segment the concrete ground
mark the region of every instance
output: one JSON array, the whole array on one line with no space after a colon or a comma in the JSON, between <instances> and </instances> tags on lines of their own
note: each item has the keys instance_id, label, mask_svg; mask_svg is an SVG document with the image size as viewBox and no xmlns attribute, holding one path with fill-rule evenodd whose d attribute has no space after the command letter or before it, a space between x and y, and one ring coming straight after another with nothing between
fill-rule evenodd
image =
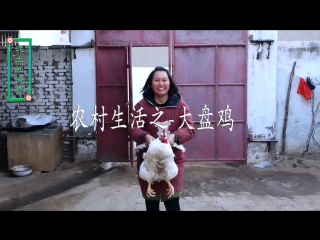
<instances>
[{"instance_id":1,"label":"concrete ground","mask_svg":"<svg viewBox=\"0 0 320 240\"><path fill-rule=\"evenodd\" d=\"M180 202L183 211L198 211L237 210L241 211L254 210L296 210L300 211L311 210L320 210L320 160L301 159L296 157L281 156L275 165L261 169L257 169L250 165L235 167L223 165L201 164L186 164L185 179L185 189ZM83 210L109 210L132 211L145 210L144 201L141 195L137 179L137 171L128 164L124 164L107 173L102 171L94 176L89 180L76 186L60 192L41 200L10 209L19 211L50 210L67 211L74 210L78 211ZM84 174L84 169L93 168L92 172L97 171L97 163L89 162L84 162L77 165L61 167L61 169L48 174L57 175L47 182L60 178L64 178L63 174L71 176L77 171L79 175ZM1 204L1 186L0 188L0 208ZM162 203L161 210L165 210ZM31 178L36 176L31 176L24 179ZM23 177L18 180L23 181Z\"/></svg>"}]
</instances>

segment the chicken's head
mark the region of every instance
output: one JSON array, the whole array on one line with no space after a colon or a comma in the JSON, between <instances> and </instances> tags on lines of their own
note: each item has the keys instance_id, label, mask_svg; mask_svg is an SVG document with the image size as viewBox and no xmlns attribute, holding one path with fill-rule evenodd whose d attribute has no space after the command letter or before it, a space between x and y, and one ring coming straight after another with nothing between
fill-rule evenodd
<instances>
[{"instance_id":1,"label":"chicken's head","mask_svg":"<svg viewBox=\"0 0 320 240\"><path fill-rule=\"evenodd\" d=\"M162 143L168 143L167 136L167 134L165 130L164 129L160 137L161 138L159 138Z\"/></svg>"}]
</instances>

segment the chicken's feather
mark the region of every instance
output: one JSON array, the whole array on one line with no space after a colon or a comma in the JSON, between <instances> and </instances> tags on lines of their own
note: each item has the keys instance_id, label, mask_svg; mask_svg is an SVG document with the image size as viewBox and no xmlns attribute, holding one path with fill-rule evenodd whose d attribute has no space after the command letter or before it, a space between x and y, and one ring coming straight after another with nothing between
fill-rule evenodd
<instances>
[{"instance_id":1,"label":"chicken's feather","mask_svg":"<svg viewBox=\"0 0 320 240\"><path fill-rule=\"evenodd\" d=\"M156 127L158 127L158 138L150 142L147 152L143 153L143 161L139 169L139 177L143 179L148 182L160 181L167 180L169 181L178 175L178 168L174 160L175 156L173 152L173 147L177 148L185 152L186 150L183 146L175 143L172 148L168 142L164 143L160 141L160 137L162 134L166 137L171 133L168 129L171 123L168 121L160 123L159 121ZM138 145L135 149L135 152L142 149L146 148L146 143Z\"/></svg>"},{"instance_id":2,"label":"chicken's feather","mask_svg":"<svg viewBox=\"0 0 320 240\"><path fill-rule=\"evenodd\" d=\"M139 174L140 178L142 178L144 180L149 182L150 181L152 182L154 178L155 174L156 173L152 171L148 171L146 164L146 163L147 162L143 161L140 166L139 170Z\"/></svg>"},{"instance_id":3,"label":"chicken's feather","mask_svg":"<svg viewBox=\"0 0 320 240\"><path fill-rule=\"evenodd\" d=\"M170 180L174 178L178 173L178 168L175 162L169 162L167 166L166 174L165 178Z\"/></svg>"},{"instance_id":4,"label":"chicken's feather","mask_svg":"<svg viewBox=\"0 0 320 240\"><path fill-rule=\"evenodd\" d=\"M137 145L135 149L134 148L134 153L138 152L138 151L143 149L146 148L146 144L144 142L143 144ZM175 148L179 149L183 152L187 151L186 150L182 144L180 144L174 143L172 147Z\"/></svg>"},{"instance_id":5,"label":"chicken's feather","mask_svg":"<svg viewBox=\"0 0 320 240\"><path fill-rule=\"evenodd\" d=\"M148 151L142 155L144 160L141 165L139 171L139 176L143 179L148 182L160 181L165 180L170 180L176 176L178 172L178 169L174 161L174 155L173 151L171 147L168 143L162 143L159 138L152 141L149 146Z\"/></svg>"}]
</instances>

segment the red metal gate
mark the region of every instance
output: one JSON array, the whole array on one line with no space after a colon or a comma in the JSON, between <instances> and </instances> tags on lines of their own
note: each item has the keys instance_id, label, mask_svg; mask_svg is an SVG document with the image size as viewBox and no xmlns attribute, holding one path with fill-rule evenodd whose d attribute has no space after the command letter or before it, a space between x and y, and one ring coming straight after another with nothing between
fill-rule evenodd
<instances>
[{"instance_id":1,"label":"red metal gate","mask_svg":"<svg viewBox=\"0 0 320 240\"><path fill-rule=\"evenodd\" d=\"M131 46L127 47L118 47L96 46L96 60L98 64L96 64L96 80L97 112L101 120L98 124L97 135L98 143L97 141L98 157L97 155L99 161L123 162L130 160L129 151L126 151L126 146L128 146L128 138L126 126L128 125L128 98L127 100L128 79L131 75L130 58L131 54Z\"/></svg>"},{"instance_id":2,"label":"red metal gate","mask_svg":"<svg viewBox=\"0 0 320 240\"><path fill-rule=\"evenodd\" d=\"M129 125L129 113L133 110L132 91L132 69L131 52L132 46L168 46L168 31L160 31L148 30L138 31L96 30L95 36L96 46L96 88L97 110L99 114L102 114L102 105L105 111L109 115L105 117L104 132L97 128L97 155L98 161L105 162L126 162L130 160L133 164L133 143L128 136L126 128L120 128L110 129L117 126L116 117L113 120L113 114L119 105L121 113L123 112L121 124Z\"/></svg>"},{"instance_id":3,"label":"red metal gate","mask_svg":"<svg viewBox=\"0 0 320 240\"><path fill-rule=\"evenodd\" d=\"M190 30L164 31L142 30L137 31L96 30L96 57L97 109L101 115L101 105L109 115L105 117L105 127L103 132L98 128L98 160L111 162L132 160L132 143L129 139L131 151L124 151L129 142L126 128L110 129L118 124L112 119L114 110L119 106L124 115L120 115L124 124L128 125L128 115L132 105L131 63L130 58L131 46L137 47L148 46L169 46L169 66L180 89L183 99L186 99L198 128L204 124L201 119L202 109L206 106L211 114L209 121L214 129L196 129L196 138L185 144L187 161L245 161L247 153L246 109L247 55L247 31L216 31ZM231 123L223 116L228 113L230 108L233 126L223 124ZM224 122L220 122L219 114L222 114Z\"/></svg>"},{"instance_id":4,"label":"red metal gate","mask_svg":"<svg viewBox=\"0 0 320 240\"><path fill-rule=\"evenodd\" d=\"M246 112L247 53L246 42L247 42L246 31L212 31L178 30L174 32L174 48L173 55L174 61L173 74L182 95L190 107L193 119L197 125L196 135L193 140L185 144L186 150L186 156L189 161L210 161L214 160L223 161L245 161L247 157L246 126ZM202 117L204 106L211 115L206 115L210 121L210 125ZM227 116L230 111L230 120ZM213 127L213 129L206 128L209 126ZM220 114L223 121L221 121Z\"/></svg>"}]
</instances>

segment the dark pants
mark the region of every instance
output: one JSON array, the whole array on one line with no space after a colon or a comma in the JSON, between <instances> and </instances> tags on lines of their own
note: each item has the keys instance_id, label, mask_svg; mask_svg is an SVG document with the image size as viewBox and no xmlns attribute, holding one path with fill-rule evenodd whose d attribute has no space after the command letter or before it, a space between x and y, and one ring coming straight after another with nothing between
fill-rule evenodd
<instances>
[{"instance_id":1,"label":"dark pants","mask_svg":"<svg viewBox=\"0 0 320 240\"><path fill-rule=\"evenodd\" d=\"M166 201L164 201L164 206L165 204L166 211L181 211L180 209L179 198L174 198ZM160 211L160 203L159 201L149 200L145 199L146 209L148 211Z\"/></svg>"}]
</instances>

